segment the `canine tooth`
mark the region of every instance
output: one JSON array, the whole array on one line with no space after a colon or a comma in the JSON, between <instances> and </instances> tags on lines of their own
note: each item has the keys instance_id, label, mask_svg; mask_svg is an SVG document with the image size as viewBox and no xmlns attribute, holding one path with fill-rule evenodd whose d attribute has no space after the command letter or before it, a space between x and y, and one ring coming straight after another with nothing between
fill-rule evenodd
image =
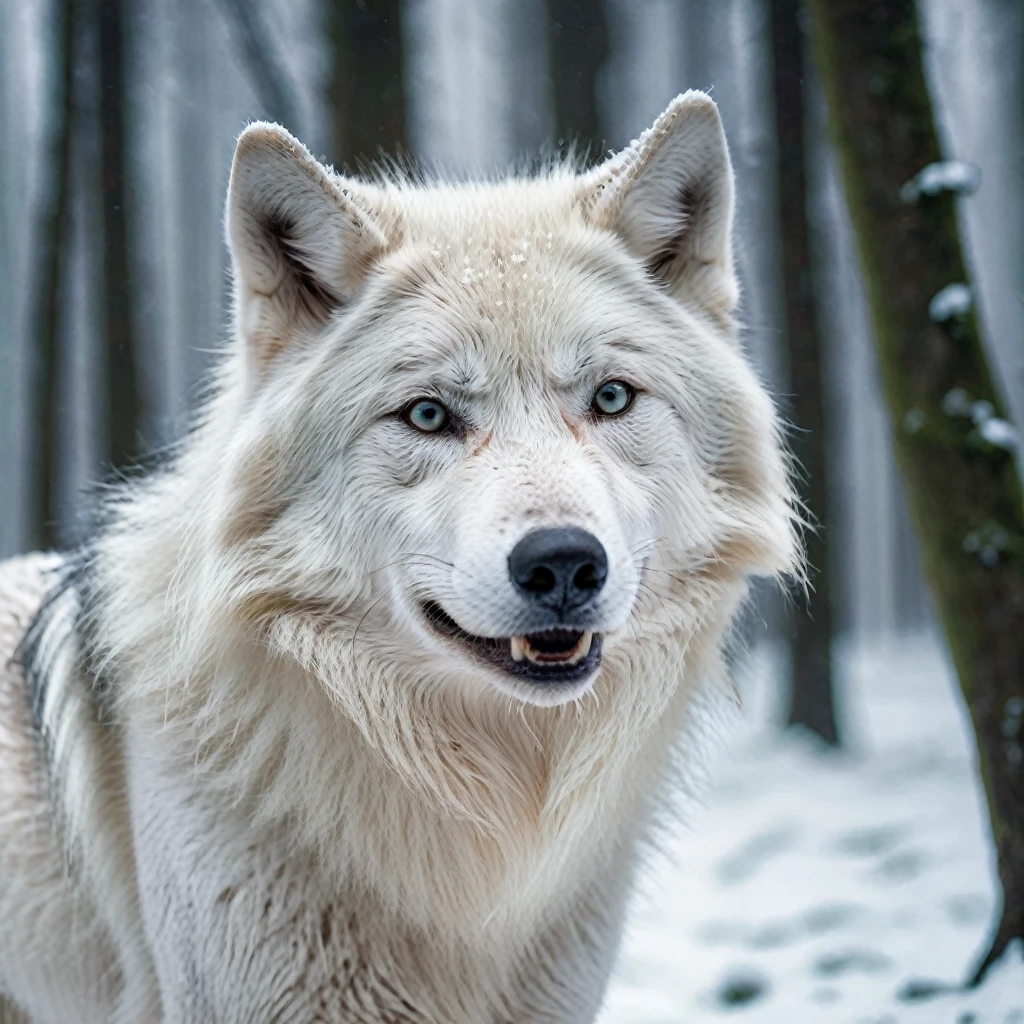
<instances>
[{"instance_id":1,"label":"canine tooth","mask_svg":"<svg viewBox=\"0 0 1024 1024\"><path fill-rule=\"evenodd\" d=\"M588 655L592 645L593 635L593 631L585 631L577 645L577 647L568 663L574 664L580 661Z\"/></svg>"},{"instance_id":2,"label":"canine tooth","mask_svg":"<svg viewBox=\"0 0 1024 1024\"><path fill-rule=\"evenodd\" d=\"M520 636L512 636L510 643L511 656L514 661L519 662L523 660L527 655L527 645L525 639Z\"/></svg>"}]
</instances>

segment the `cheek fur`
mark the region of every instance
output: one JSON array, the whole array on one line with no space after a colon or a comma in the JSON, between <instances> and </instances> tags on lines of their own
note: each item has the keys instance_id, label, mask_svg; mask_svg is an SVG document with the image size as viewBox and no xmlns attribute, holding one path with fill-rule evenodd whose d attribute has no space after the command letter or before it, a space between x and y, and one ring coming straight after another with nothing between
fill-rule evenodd
<instances>
[{"instance_id":1,"label":"cheek fur","mask_svg":"<svg viewBox=\"0 0 1024 1024\"><path fill-rule=\"evenodd\" d=\"M606 474L608 485L617 494L617 504L636 504L636 496L643 496L645 506L656 503L658 494L689 460L689 446L678 420L667 406L651 396L641 396L633 409L621 418L598 423L592 435L595 446L599 449L608 468Z\"/></svg>"},{"instance_id":2,"label":"cheek fur","mask_svg":"<svg viewBox=\"0 0 1024 1024\"><path fill-rule=\"evenodd\" d=\"M594 441L616 462L626 468L645 470L669 463L673 452L678 451L685 442L679 423L667 406L653 395L639 395L631 409L619 417L598 420L592 434Z\"/></svg>"},{"instance_id":3,"label":"cheek fur","mask_svg":"<svg viewBox=\"0 0 1024 1024\"><path fill-rule=\"evenodd\" d=\"M429 486L439 478L456 470L463 457L463 445L454 437L446 433L436 436L417 433L414 429L396 419L379 425L352 456L359 461L368 477L378 486L387 491L396 489L409 490Z\"/></svg>"},{"instance_id":4,"label":"cheek fur","mask_svg":"<svg viewBox=\"0 0 1024 1024\"><path fill-rule=\"evenodd\" d=\"M711 547L715 511L709 499L706 478L694 438L688 436L685 426L669 404L652 394L639 397L634 409L620 419L600 423L593 439L606 461L608 485L614 497L617 515L632 544L645 544L656 539L663 556L680 565L691 561L695 553Z\"/></svg>"},{"instance_id":5,"label":"cheek fur","mask_svg":"<svg viewBox=\"0 0 1024 1024\"><path fill-rule=\"evenodd\" d=\"M446 537L451 515L452 496L457 490L457 477L464 458L463 445L456 438L420 436L402 422L382 422L362 436L345 455L346 492L338 497L342 504L359 510L359 523L354 525L359 535L357 546L377 552L378 562L387 562L414 552L436 556L439 539Z\"/></svg>"}]
</instances>

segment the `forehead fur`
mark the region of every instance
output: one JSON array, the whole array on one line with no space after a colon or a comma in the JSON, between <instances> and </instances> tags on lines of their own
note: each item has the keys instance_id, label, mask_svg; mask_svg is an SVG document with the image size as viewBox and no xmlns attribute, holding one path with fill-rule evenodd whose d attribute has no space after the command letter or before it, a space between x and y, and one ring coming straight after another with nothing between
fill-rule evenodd
<instances>
[{"instance_id":1,"label":"forehead fur","mask_svg":"<svg viewBox=\"0 0 1024 1024\"><path fill-rule=\"evenodd\" d=\"M514 235L523 231L545 233L576 219L582 227L584 206L581 201L579 180L569 167L553 167L540 176L508 178L497 182L433 182L389 181L375 187L355 186L354 199L369 209L389 234L399 234L407 241L422 243L441 238L460 238L467 248L481 243L511 245L517 241Z\"/></svg>"},{"instance_id":2,"label":"forehead fur","mask_svg":"<svg viewBox=\"0 0 1024 1024\"><path fill-rule=\"evenodd\" d=\"M587 220L577 178L568 170L557 169L541 178L510 180L495 184L391 186L372 196L374 217L386 224L394 241L390 268L403 268L411 286L442 281L447 289L476 297L481 303L480 312L493 315L532 308L550 310L551 299L567 288L562 272L584 267L588 270L625 271L625 252L610 232L593 227Z\"/></svg>"},{"instance_id":3,"label":"forehead fur","mask_svg":"<svg viewBox=\"0 0 1024 1024\"><path fill-rule=\"evenodd\" d=\"M395 317L398 300L404 300L416 344L401 345L408 361L469 349L492 360L514 354L526 356L545 350L544 373L565 382L579 374L592 351L604 342L636 356L656 350L666 369L681 355L688 337L730 349L723 336L732 334L693 304L678 301L633 257L616 233L591 221L578 179L567 169L557 168L541 178L513 179L493 184L419 186L390 184L361 197L370 213L394 241L379 265L374 317ZM678 351L665 343L683 334Z\"/></svg>"}]
</instances>

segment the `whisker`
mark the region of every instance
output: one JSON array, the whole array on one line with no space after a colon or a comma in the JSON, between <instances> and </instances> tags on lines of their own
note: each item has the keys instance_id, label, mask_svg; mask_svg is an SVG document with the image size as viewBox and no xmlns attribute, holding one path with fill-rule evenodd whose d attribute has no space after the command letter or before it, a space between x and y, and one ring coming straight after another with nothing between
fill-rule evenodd
<instances>
[{"instance_id":1,"label":"whisker","mask_svg":"<svg viewBox=\"0 0 1024 1024\"><path fill-rule=\"evenodd\" d=\"M439 557L423 553L411 552L402 554L398 559L368 571L369 575L375 574L385 569L399 565L406 564L406 560L411 559L422 559L427 560L427 565L432 561L450 568L455 568L454 563L449 562Z\"/></svg>"},{"instance_id":2,"label":"whisker","mask_svg":"<svg viewBox=\"0 0 1024 1024\"><path fill-rule=\"evenodd\" d=\"M653 599L658 601L661 606L661 610L666 618L670 618L669 610L663 597L648 584L641 579L638 590ZM637 616L637 623L638 625L641 617Z\"/></svg>"},{"instance_id":3,"label":"whisker","mask_svg":"<svg viewBox=\"0 0 1024 1024\"><path fill-rule=\"evenodd\" d=\"M390 594L384 593L369 605L369 606L363 614L356 626L350 642L353 647L356 641L359 630L367 617L375 607L387 598Z\"/></svg>"},{"instance_id":4,"label":"whisker","mask_svg":"<svg viewBox=\"0 0 1024 1024\"><path fill-rule=\"evenodd\" d=\"M631 550L631 557L638 558L652 549L657 545L657 540L652 538L641 542L635 549Z\"/></svg>"},{"instance_id":5,"label":"whisker","mask_svg":"<svg viewBox=\"0 0 1024 1024\"><path fill-rule=\"evenodd\" d=\"M357 624L350 640L350 644L354 646L360 629L363 623L373 610L383 601L392 595L390 590L382 594L372 602L360 618ZM400 588L399 592L404 595L411 592L414 593L419 589L416 584L410 583Z\"/></svg>"},{"instance_id":6,"label":"whisker","mask_svg":"<svg viewBox=\"0 0 1024 1024\"><path fill-rule=\"evenodd\" d=\"M437 556L424 553L409 552L393 561L369 571L368 575L372 575L390 567L399 566L406 567L420 565L428 566L433 565L442 566L451 570L453 574L458 573L475 583L483 584L484 582L464 568ZM422 559L427 561L416 561Z\"/></svg>"}]
</instances>

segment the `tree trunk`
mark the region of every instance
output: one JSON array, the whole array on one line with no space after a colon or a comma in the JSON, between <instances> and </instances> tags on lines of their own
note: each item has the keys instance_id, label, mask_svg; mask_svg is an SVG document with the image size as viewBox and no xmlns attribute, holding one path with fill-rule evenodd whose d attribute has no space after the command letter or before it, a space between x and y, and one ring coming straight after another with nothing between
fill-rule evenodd
<instances>
[{"instance_id":1,"label":"tree trunk","mask_svg":"<svg viewBox=\"0 0 1024 1024\"><path fill-rule=\"evenodd\" d=\"M923 67L917 13L913 0L811 0L815 48L829 105L830 120L866 284L884 390L891 416L894 442L930 584L974 726L1003 893L1003 910L992 944L973 978L977 983L1013 939L1024 936L1024 534L1021 482L1011 452L1016 442L989 370L969 292L963 285L967 282L955 210L957 174L943 187L940 174L918 179L921 169L942 159Z\"/></svg>"},{"instance_id":2,"label":"tree trunk","mask_svg":"<svg viewBox=\"0 0 1024 1024\"><path fill-rule=\"evenodd\" d=\"M407 153L404 53L400 0L326 0L329 6L329 24L334 60L330 96L334 117L334 139L333 160L337 166L355 170L376 160L382 154L399 159Z\"/></svg>"},{"instance_id":3,"label":"tree trunk","mask_svg":"<svg viewBox=\"0 0 1024 1024\"><path fill-rule=\"evenodd\" d=\"M139 425L140 409L137 352L133 328L129 219L131 199L127 186L129 174L125 120L127 96L125 85L125 0L97 0L99 68L103 242L102 302L107 374L107 456L112 467L124 470L140 455Z\"/></svg>"},{"instance_id":4,"label":"tree trunk","mask_svg":"<svg viewBox=\"0 0 1024 1024\"><path fill-rule=\"evenodd\" d=\"M548 0L549 51L556 120L556 140L560 148L574 146L593 160L603 156L605 142L597 100L596 82L609 54L608 33L603 0Z\"/></svg>"},{"instance_id":5,"label":"tree trunk","mask_svg":"<svg viewBox=\"0 0 1024 1024\"><path fill-rule=\"evenodd\" d=\"M72 112L77 4L74 0L54 0L51 5L50 64L46 78L48 87L44 108L47 121L46 138L38 172L38 205L35 237L36 261L30 317L28 402L27 451L26 522L30 548L56 548L59 538L59 510L57 504L57 477L59 465L58 394L60 341L70 222Z\"/></svg>"},{"instance_id":6,"label":"tree trunk","mask_svg":"<svg viewBox=\"0 0 1024 1024\"><path fill-rule=\"evenodd\" d=\"M798 603L791 610L791 684L788 724L806 727L831 745L839 742L835 711L831 659L833 637L828 544L828 483L827 426L824 408L825 377L812 274L806 169L804 68L805 45L801 23L803 0L771 0L776 140L778 153L778 180L786 338L789 361L789 416L795 428L790 441L801 471L800 496L817 527L806 534L806 552L810 578L804 608Z\"/></svg>"}]
</instances>

